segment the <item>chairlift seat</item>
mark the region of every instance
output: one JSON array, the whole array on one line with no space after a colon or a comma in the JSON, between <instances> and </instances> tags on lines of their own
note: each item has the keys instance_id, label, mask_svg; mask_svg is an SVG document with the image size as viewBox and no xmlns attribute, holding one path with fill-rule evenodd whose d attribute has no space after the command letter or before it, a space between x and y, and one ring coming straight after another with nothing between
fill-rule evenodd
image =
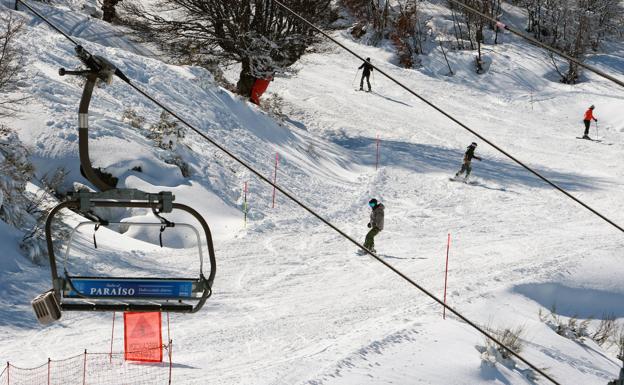
<instances>
[{"instance_id":1,"label":"chairlift seat","mask_svg":"<svg viewBox=\"0 0 624 385\"><path fill-rule=\"evenodd\" d=\"M194 313L200 310L212 293L216 264L210 229L204 219L193 209L185 205L167 202L167 196L172 201L172 196L165 193L154 195L134 190L116 190L111 192L95 193L78 193L69 200L61 203L52 210L46 222L46 238L52 276L53 289L31 301L39 322L46 325L59 319L62 311L123 311L146 312L155 311L177 313ZM195 278L131 277L85 276L69 273L68 262L72 241L79 227L94 225L96 230L102 225L115 224L160 227L160 235L168 227L185 227L191 229L195 235L199 260L199 275ZM59 274L51 234L51 224L56 214L63 208L73 208L85 211L93 207L147 208L153 211L163 223L101 222L88 221L79 223L72 232L67 243L63 265L63 274ZM192 224L170 222L160 216L155 210L164 208L169 211L173 209L185 211L199 222L203 231L204 239ZM204 276L203 267L203 247L207 247L210 268L208 277ZM130 200L119 200L120 196ZM94 246L96 246L94 232Z\"/></svg>"}]
</instances>

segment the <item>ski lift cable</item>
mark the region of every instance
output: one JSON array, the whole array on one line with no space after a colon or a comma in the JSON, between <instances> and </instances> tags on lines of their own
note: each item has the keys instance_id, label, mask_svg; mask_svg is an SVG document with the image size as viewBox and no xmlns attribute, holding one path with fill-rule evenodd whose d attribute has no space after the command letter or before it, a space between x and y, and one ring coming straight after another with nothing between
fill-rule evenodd
<instances>
[{"instance_id":1,"label":"ski lift cable","mask_svg":"<svg viewBox=\"0 0 624 385\"><path fill-rule=\"evenodd\" d=\"M291 194L262 174L250 165L205 134L184 119L169 108L161 103L143 90L132 83L121 71L117 69L115 74L134 89L164 110L169 113L204 139L219 149L247 169L261 180L277 189L282 194L329 227L392 271L404 280L456 316L461 320L473 328L531 368L556 385L562 385L552 378L541 369L514 351L489 332L447 304L395 267L384 260L376 254L367 249L360 243ZM76 42L46 18L22 0L16 0L16 3L20 3L53 28L78 46Z\"/></svg>"},{"instance_id":2,"label":"ski lift cable","mask_svg":"<svg viewBox=\"0 0 624 385\"><path fill-rule=\"evenodd\" d=\"M487 15L480 11L458 0L449 0L450 2L459 6L470 12L479 16L482 18L495 23L497 27L507 30L513 34L533 43L539 47L558 55L563 58L598 75L624 88L624 81L620 80L593 66L586 64L562 51L540 41L533 37L526 35L520 31L492 17Z\"/></svg>"},{"instance_id":3,"label":"ski lift cable","mask_svg":"<svg viewBox=\"0 0 624 385\"><path fill-rule=\"evenodd\" d=\"M466 125L446 111L431 102L373 64L369 63L373 68L393 82L431 107L464 129L491 146L498 151L552 187L565 195L620 231L624 233L624 228L608 218L549 179L510 154L494 143ZM273 0L277 4L284 9L336 44L359 59L364 61L364 58L335 39L321 29L286 6L277 0Z\"/></svg>"}]
</instances>

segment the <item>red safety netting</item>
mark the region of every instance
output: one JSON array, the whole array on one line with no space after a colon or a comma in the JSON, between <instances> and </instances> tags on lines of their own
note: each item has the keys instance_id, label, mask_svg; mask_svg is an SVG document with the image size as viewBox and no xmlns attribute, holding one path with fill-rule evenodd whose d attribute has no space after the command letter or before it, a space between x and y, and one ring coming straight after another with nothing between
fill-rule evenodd
<instances>
[{"instance_id":1,"label":"red safety netting","mask_svg":"<svg viewBox=\"0 0 624 385\"><path fill-rule=\"evenodd\" d=\"M168 362L147 363L125 361L125 353L85 353L62 360L50 360L45 364L32 368L24 368L7 363L0 373L0 385L145 385L160 384L164 385L171 384L172 366L169 355L167 353ZM164 346L169 350L171 346Z\"/></svg>"}]
</instances>

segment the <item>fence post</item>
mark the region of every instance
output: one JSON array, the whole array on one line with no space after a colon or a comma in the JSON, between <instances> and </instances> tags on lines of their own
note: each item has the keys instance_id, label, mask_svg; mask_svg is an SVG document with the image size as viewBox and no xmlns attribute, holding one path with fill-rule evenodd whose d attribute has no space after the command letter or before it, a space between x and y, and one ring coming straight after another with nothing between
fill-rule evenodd
<instances>
[{"instance_id":1,"label":"fence post","mask_svg":"<svg viewBox=\"0 0 624 385\"><path fill-rule=\"evenodd\" d=\"M169 365L169 377L168 384L171 385L172 383L172 339L170 339L169 342Z\"/></svg>"},{"instance_id":2,"label":"fence post","mask_svg":"<svg viewBox=\"0 0 624 385\"><path fill-rule=\"evenodd\" d=\"M7 374L7 385L10 385L10 364L7 360L7 370L6 368Z\"/></svg>"},{"instance_id":3,"label":"fence post","mask_svg":"<svg viewBox=\"0 0 624 385\"><path fill-rule=\"evenodd\" d=\"M112 364L112 355L113 349L114 333L114 329L116 314L116 312L113 312L112 330L111 335L110 351L109 358L109 363Z\"/></svg>"},{"instance_id":4,"label":"fence post","mask_svg":"<svg viewBox=\"0 0 624 385\"><path fill-rule=\"evenodd\" d=\"M17 11L18 11L18 4L19 0L17 0L15 1L14 10Z\"/></svg>"},{"instance_id":5,"label":"fence post","mask_svg":"<svg viewBox=\"0 0 624 385\"><path fill-rule=\"evenodd\" d=\"M83 385L86 385L86 374L87 356L87 349L85 349L84 354L83 372Z\"/></svg>"},{"instance_id":6,"label":"fence post","mask_svg":"<svg viewBox=\"0 0 624 385\"><path fill-rule=\"evenodd\" d=\"M52 359L48 358L48 363L47 368L48 372L47 379L47 384L50 385L51 379L51 360Z\"/></svg>"}]
</instances>

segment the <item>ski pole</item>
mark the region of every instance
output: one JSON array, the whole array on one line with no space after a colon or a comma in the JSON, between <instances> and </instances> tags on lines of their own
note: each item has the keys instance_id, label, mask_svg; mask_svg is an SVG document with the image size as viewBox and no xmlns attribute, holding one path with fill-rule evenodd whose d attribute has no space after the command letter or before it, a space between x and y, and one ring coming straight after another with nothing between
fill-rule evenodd
<instances>
[{"instance_id":1,"label":"ski pole","mask_svg":"<svg viewBox=\"0 0 624 385\"><path fill-rule=\"evenodd\" d=\"M359 67L355 75L353 80L352 81L352 87L354 87L354 84L353 84L355 81L360 70Z\"/></svg>"},{"instance_id":2,"label":"ski pole","mask_svg":"<svg viewBox=\"0 0 624 385\"><path fill-rule=\"evenodd\" d=\"M598 126L597 121L595 121L596 133L596 139L599 139L598 130Z\"/></svg>"}]
</instances>

